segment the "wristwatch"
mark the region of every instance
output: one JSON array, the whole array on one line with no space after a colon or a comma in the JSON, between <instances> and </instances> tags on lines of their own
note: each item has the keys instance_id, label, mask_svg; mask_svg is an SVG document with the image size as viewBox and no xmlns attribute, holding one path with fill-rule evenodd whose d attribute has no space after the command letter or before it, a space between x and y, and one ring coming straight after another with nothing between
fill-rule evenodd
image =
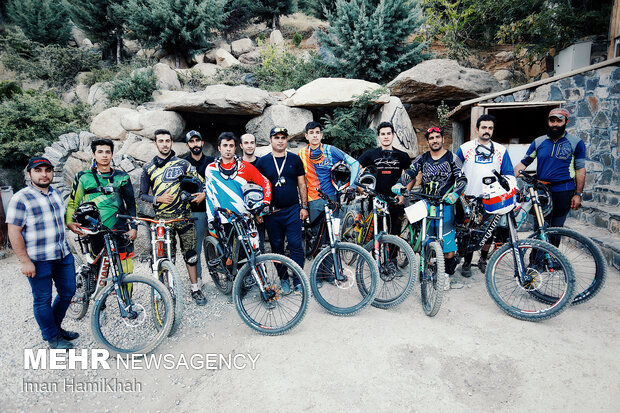
<instances>
[{"instance_id":1,"label":"wristwatch","mask_svg":"<svg viewBox=\"0 0 620 413\"><path fill-rule=\"evenodd\" d=\"M307 206L301 206L301 209L308 211L309 209L309 207Z\"/></svg>"},{"instance_id":2,"label":"wristwatch","mask_svg":"<svg viewBox=\"0 0 620 413\"><path fill-rule=\"evenodd\" d=\"M579 197L583 198L583 192L576 192L574 195L581 196Z\"/></svg>"}]
</instances>

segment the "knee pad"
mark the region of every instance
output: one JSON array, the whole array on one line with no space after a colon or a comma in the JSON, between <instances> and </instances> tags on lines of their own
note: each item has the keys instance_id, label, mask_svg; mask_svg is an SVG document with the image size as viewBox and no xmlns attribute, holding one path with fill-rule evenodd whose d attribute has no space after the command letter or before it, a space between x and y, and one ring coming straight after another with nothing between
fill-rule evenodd
<instances>
[{"instance_id":1,"label":"knee pad","mask_svg":"<svg viewBox=\"0 0 620 413\"><path fill-rule=\"evenodd\" d=\"M452 257L452 258L445 259L445 273L449 275L453 275L455 272L456 268L458 264L456 257Z\"/></svg>"},{"instance_id":2,"label":"knee pad","mask_svg":"<svg viewBox=\"0 0 620 413\"><path fill-rule=\"evenodd\" d=\"M197 252L193 249L187 251L184 255L184 259L187 264L191 266L197 266L198 256Z\"/></svg>"}]
</instances>

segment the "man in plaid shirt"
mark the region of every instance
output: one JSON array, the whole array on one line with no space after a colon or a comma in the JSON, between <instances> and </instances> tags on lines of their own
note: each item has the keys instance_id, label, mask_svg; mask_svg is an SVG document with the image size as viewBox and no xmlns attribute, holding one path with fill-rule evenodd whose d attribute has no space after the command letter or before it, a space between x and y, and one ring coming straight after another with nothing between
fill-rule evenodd
<instances>
[{"instance_id":1,"label":"man in plaid shirt","mask_svg":"<svg viewBox=\"0 0 620 413\"><path fill-rule=\"evenodd\" d=\"M33 295L33 306L35 319L39 325L43 339L47 341L51 349L68 349L74 347L70 340L78 338L78 333L64 330L61 325L76 289L74 260L65 238L64 206L61 194L50 185L53 178L53 166L47 158L36 157L29 160L27 171L31 179L31 185L17 192L11 199L8 206L6 220L10 242L21 264L21 271L29 280ZM52 305L52 281L56 286L58 294Z\"/></svg>"}]
</instances>

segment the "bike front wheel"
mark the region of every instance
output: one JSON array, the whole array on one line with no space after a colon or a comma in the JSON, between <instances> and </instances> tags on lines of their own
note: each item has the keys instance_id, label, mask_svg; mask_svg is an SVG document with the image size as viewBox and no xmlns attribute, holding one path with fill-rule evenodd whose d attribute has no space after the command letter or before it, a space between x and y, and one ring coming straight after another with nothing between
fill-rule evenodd
<instances>
[{"instance_id":1,"label":"bike front wheel","mask_svg":"<svg viewBox=\"0 0 620 413\"><path fill-rule=\"evenodd\" d=\"M372 304L375 307L385 309L395 306L403 302L409 295L412 291L419 268L415 255L409 244L402 239L393 235L382 234L379 240L379 257L375 257L374 245L374 241L369 242L363 247L373 255L374 260L378 262L379 276L377 290L377 294ZM368 289L362 282L361 285L367 294Z\"/></svg>"},{"instance_id":2,"label":"bike front wheel","mask_svg":"<svg viewBox=\"0 0 620 413\"><path fill-rule=\"evenodd\" d=\"M426 245L424 252L424 270L420 275L421 300L423 309L427 316L432 317L438 313L442 303L445 283L450 281L445 278L445 264L442 245L438 242L434 241Z\"/></svg>"},{"instance_id":3,"label":"bike front wheel","mask_svg":"<svg viewBox=\"0 0 620 413\"><path fill-rule=\"evenodd\" d=\"M265 335L280 335L290 330L301 322L305 314L309 298L309 291L308 282L302 269L291 259L282 255L269 253L257 256L253 267L249 262L241 268L234 282L232 295L236 310L244 322L253 329ZM294 291L286 295L281 291L282 278L288 279ZM264 290L263 292L259 285L259 281Z\"/></svg>"},{"instance_id":4,"label":"bike front wheel","mask_svg":"<svg viewBox=\"0 0 620 413\"><path fill-rule=\"evenodd\" d=\"M180 273L174 264L168 260L160 262L158 273L158 279L163 285L167 287L172 297L174 309L174 321L170 331L170 335L174 334L180 326L183 315L184 302L183 289ZM151 290L151 303L153 307L153 314L156 325L162 326L165 319L165 312L161 316L159 308L162 302L162 297L155 292L155 290Z\"/></svg>"},{"instance_id":5,"label":"bike front wheel","mask_svg":"<svg viewBox=\"0 0 620 413\"><path fill-rule=\"evenodd\" d=\"M96 342L114 353L133 354L146 354L155 349L169 334L174 321L174 304L170 293L164 285L150 276L130 275L125 277L118 287L123 307L129 313L124 317L120 310L115 284L111 282L99 293L95 301L91 315L91 328ZM158 309L163 321L161 326L156 323L151 303L153 294L162 298Z\"/></svg>"},{"instance_id":6,"label":"bike front wheel","mask_svg":"<svg viewBox=\"0 0 620 413\"><path fill-rule=\"evenodd\" d=\"M90 276L90 272L83 274L80 268L76 275L76 291L67 310L67 314L70 318L78 320L83 318L86 314L89 307L90 297L88 293L88 289L89 281L86 277Z\"/></svg>"},{"instance_id":7,"label":"bike front wheel","mask_svg":"<svg viewBox=\"0 0 620 413\"><path fill-rule=\"evenodd\" d=\"M310 270L310 285L314 296L318 303L330 313L336 315L353 315L373 302L378 291L377 287L378 281L378 268L371 255L359 245L345 242L339 242L334 246L335 252L329 247L324 248L317 256ZM335 266L334 255L337 261Z\"/></svg>"},{"instance_id":8,"label":"bike front wheel","mask_svg":"<svg viewBox=\"0 0 620 413\"><path fill-rule=\"evenodd\" d=\"M224 295L230 295L233 288L233 281L218 250L219 241L215 237L207 236L203 242L203 246L205 259L209 273L217 289Z\"/></svg>"},{"instance_id":9,"label":"bike front wheel","mask_svg":"<svg viewBox=\"0 0 620 413\"><path fill-rule=\"evenodd\" d=\"M558 315L572 302L575 285L575 280L571 265L565 257L552 245L540 240L527 239L516 241L514 244L523 260L525 272L532 280L525 284L520 280L515 262L521 258L514 256L513 247L510 243L503 246L493 254L488 264L486 275L486 284L489 294L499 307L510 316L527 321L538 321L550 318ZM547 302L539 297L556 297Z\"/></svg>"}]
</instances>

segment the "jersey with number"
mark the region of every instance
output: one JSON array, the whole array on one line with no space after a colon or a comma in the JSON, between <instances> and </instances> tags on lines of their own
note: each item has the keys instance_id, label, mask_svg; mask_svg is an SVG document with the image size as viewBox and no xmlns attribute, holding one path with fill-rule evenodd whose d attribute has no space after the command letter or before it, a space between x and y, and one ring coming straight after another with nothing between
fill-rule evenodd
<instances>
[{"instance_id":1,"label":"jersey with number","mask_svg":"<svg viewBox=\"0 0 620 413\"><path fill-rule=\"evenodd\" d=\"M506 147L498 143L493 142L488 145L481 145L487 150L476 150L480 143L475 139L465 143L458 148L456 155L463 162L462 171L467 179L467 185L465 189L465 195L472 196L480 196L483 191L483 185L482 178L494 175L492 171L495 170L502 175L509 175L514 176L514 169L508 153ZM493 148L493 154L489 153L492 146ZM484 155L489 154L489 156Z\"/></svg>"},{"instance_id":2,"label":"jersey with number","mask_svg":"<svg viewBox=\"0 0 620 413\"><path fill-rule=\"evenodd\" d=\"M218 207L230 210L237 213L242 214L247 212L246 206L243 197L243 192L242 188L246 183L251 182L261 186L263 190L264 202L268 205L271 201L272 191L271 184L252 164L246 161L240 160L237 166L237 170L236 174L230 175L222 174L216 161L208 165L205 171L206 190L207 200L207 216L209 221L213 220L215 216L215 211ZM229 170L235 166L236 161L226 164L220 164L222 168ZM226 223L226 219L221 213L219 216L221 222Z\"/></svg>"}]
</instances>

